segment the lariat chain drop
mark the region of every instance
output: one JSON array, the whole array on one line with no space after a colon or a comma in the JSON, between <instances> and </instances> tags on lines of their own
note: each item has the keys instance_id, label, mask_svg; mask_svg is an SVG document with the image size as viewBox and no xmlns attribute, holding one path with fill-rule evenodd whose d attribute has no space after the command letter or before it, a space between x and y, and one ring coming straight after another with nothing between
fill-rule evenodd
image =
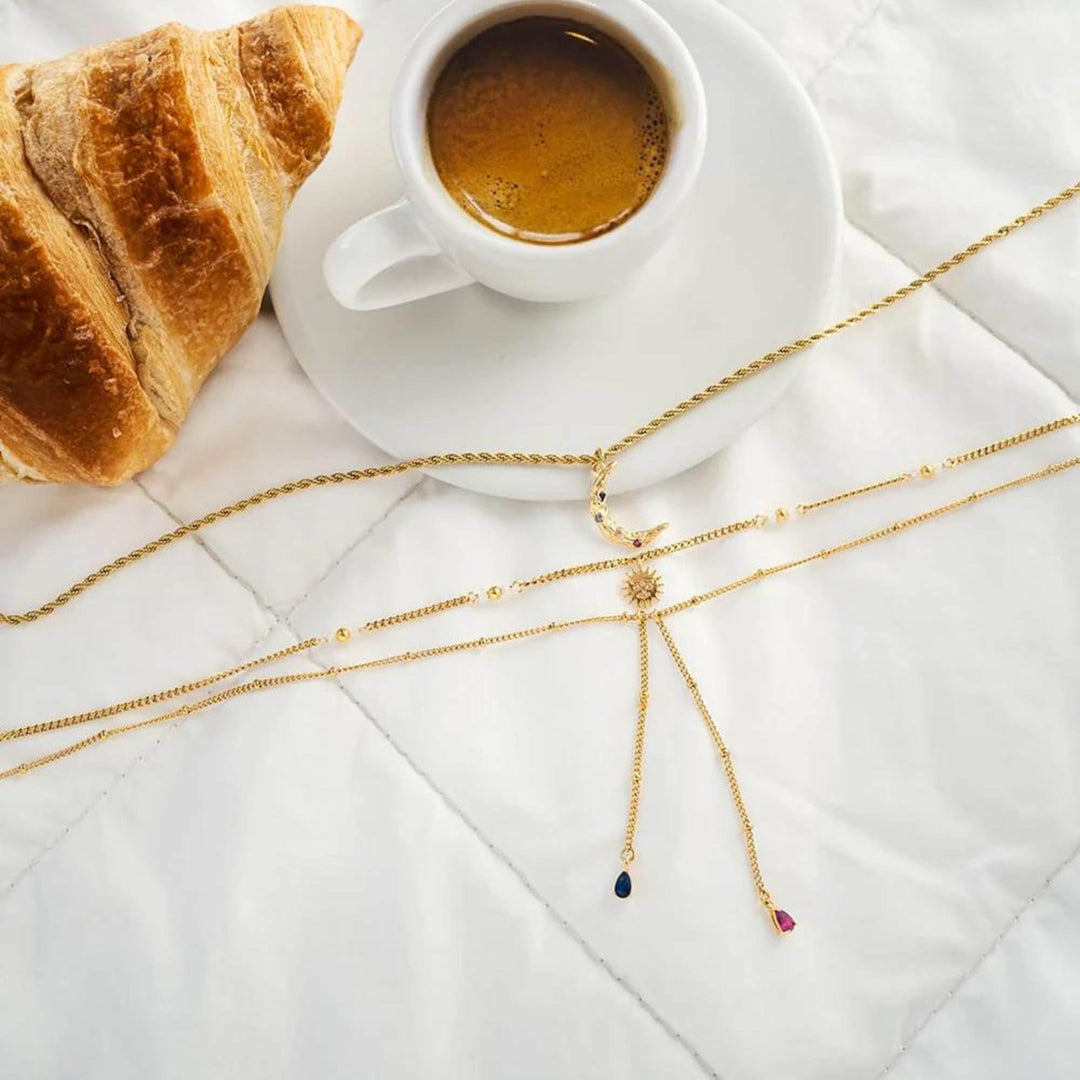
<instances>
[{"instance_id":1,"label":"lariat chain drop","mask_svg":"<svg viewBox=\"0 0 1080 1080\"><path fill-rule=\"evenodd\" d=\"M649 648L647 615L638 615L637 622L639 653L639 691L636 707L636 719L629 805L623 848L621 855L624 870L628 870L636 856L634 845L643 772L643 759L649 704Z\"/></svg>"}]
</instances>

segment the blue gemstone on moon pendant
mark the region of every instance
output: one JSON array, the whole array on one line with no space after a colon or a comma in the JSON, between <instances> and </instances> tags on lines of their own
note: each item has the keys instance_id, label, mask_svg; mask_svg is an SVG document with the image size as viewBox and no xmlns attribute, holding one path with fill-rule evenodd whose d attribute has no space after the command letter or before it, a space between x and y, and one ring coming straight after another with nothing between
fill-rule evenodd
<instances>
[{"instance_id":1,"label":"blue gemstone on moon pendant","mask_svg":"<svg viewBox=\"0 0 1080 1080\"><path fill-rule=\"evenodd\" d=\"M627 871L623 870L618 876L614 885L614 892L617 897L622 898L626 898L630 895L632 887L631 877Z\"/></svg>"}]
</instances>

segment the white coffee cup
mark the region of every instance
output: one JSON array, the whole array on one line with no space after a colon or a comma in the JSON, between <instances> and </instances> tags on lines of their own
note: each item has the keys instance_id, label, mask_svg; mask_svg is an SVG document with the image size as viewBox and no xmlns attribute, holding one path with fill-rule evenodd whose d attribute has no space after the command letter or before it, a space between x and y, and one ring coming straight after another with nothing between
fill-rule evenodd
<instances>
[{"instance_id":1,"label":"white coffee cup","mask_svg":"<svg viewBox=\"0 0 1080 1080\"><path fill-rule=\"evenodd\" d=\"M613 289L662 244L699 171L706 140L706 104L701 79L687 48L667 23L641 0L501 0L453 0L427 23L412 44L397 79L391 109L391 138L406 190L403 199L356 222L337 237L326 251L323 266L325 281L336 300L350 310L373 310L408 302L476 282L520 299L539 301L576 300ZM669 155L663 175L646 202L623 223L598 237L562 245L541 245L497 233L468 214L445 189L432 162L426 131L428 99L438 74L456 49L491 25L531 15L555 15L576 19L605 32L630 49L645 66L663 94L670 121Z\"/></svg>"}]
</instances>

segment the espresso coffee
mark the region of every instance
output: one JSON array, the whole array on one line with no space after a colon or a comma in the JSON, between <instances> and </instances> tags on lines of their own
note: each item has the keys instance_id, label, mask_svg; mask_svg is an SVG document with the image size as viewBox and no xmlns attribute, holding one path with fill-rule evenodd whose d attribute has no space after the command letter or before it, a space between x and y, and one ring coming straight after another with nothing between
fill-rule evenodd
<instances>
[{"instance_id":1,"label":"espresso coffee","mask_svg":"<svg viewBox=\"0 0 1080 1080\"><path fill-rule=\"evenodd\" d=\"M429 145L434 165L446 189L468 213L497 232L537 244L566 244L591 239L620 225L645 203L661 178L668 157L669 120L661 92L641 62L617 40L586 24L558 17L530 16L492 26L459 48L437 78L429 100L427 122Z\"/></svg>"}]
</instances>

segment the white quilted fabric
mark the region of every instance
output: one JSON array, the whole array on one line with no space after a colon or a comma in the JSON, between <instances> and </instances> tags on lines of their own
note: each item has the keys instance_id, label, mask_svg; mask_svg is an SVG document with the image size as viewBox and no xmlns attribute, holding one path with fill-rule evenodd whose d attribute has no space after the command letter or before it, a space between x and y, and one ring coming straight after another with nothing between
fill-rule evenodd
<instances>
[{"instance_id":1,"label":"white quilted fabric","mask_svg":"<svg viewBox=\"0 0 1080 1080\"><path fill-rule=\"evenodd\" d=\"M775 939L756 908L723 778L682 685L658 647L633 900L610 897L621 837L636 690L633 633L619 626L278 692L107 744L0 788L0 1075L20 1078L361 1077L397 1078L720 1077L726 1080L1068 1080L1080 1055L1080 476L1064 475L843 558L766 581L671 625L736 755L770 887L800 923L791 938ZM27 722L151 690L338 625L604 552L575 507L511 504L410 478L298 496L216 527L121 574L42 623L0 633L0 727ZM1072 0L732 0L793 66L821 110L841 168L849 224L837 304L845 310L868 300L1080 176L1080 10ZM682 532L871 479L1077 409L1080 386L1080 206L1066 206L902 306L818 349L790 394L731 448L690 473L628 501L630 519L670 518ZM208 383L174 452L137 482L115 492L0 488L0 608L30 607L107 559L216 505L291 476L383 461L307 384L267 312ZM743 537L672 562L665 575L675 597L1079 451L1076 431L777 531ZM242 1L0 0L0 58L31 58L138 31L170 17L211 27L264 6ZM593 579L387 635L401 648L615 606L611 580ZM22 759L18 745L0 748L0 766Z\"/></svg>"}]
</instances>

